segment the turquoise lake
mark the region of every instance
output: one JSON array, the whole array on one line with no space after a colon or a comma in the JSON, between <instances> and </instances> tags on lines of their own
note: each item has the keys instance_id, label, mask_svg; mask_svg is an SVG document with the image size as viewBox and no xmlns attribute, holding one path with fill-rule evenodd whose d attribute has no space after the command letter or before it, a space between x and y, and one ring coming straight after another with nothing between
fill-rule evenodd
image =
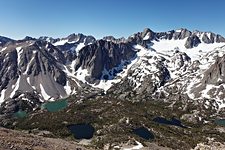
<instances>
[{"instance_id":1,"label":"turquoise lake","mask_svg":"<svg viewBox=\"0 0 225 150\"><path fill-rule=\"evenodd\" d=\"M15 117L19 118L23 118L27 116L27 113L25 111L19 110L18 112L14 113Z\"/></svg>"},{"instance_id":2,"label":"turquoise lake","mask_svg":"<svg viewBox=\"0 0 225 150\"><path fill-rule=\"evenodd\" d=\"M216 119L215 122L217 125L224 126L225 128L225 119Z\"/></svg>"},{"instance_id":3,"label":"turquoise lake","mask_svg":"<svg viewBox=\"0 0 225 150\"><path fill-rule=\"evenodd\" d=\"M67 100L60 100L53 102L49 102L42 104L42 109L46 109L50 112L56 112L61 110L67 107L68 105L68 104Z\"/></svg>"}]
</instances>

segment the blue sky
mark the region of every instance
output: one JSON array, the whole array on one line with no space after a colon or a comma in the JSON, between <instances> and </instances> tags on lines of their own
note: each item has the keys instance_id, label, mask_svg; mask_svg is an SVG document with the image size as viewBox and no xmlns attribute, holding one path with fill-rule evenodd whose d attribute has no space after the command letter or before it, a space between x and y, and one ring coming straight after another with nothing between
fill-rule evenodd
<instances>
[{"instance_id":1,"label":"blue sky","mask_svg":"<svg viewBox=\"0 0 225 150\"><path fill-rule=\"evenodd\" d=\"M0 0L0 16L1 20L0 25L0 35L10 37L15 39L19 39L23 38L27 35L37 37L45 35L55 37L64 37L72 33L82 33L95 36L95 37L100 38L107 35L112 35L116 37L124 36L125 37L142 30L147 27L155 31L166 31L183 27L192 30L197 29L203 31L211 31L225 36L225 0L141 0Z\"/></svg>"}]
</instances>

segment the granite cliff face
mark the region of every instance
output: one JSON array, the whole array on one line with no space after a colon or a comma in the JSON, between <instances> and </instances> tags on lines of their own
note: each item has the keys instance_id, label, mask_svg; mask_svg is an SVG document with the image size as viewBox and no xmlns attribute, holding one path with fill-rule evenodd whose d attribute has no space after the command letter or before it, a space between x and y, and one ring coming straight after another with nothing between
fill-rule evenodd
<instances>
[{"instance_id":1,"label":"granite cliff face","mask_svg":"<svg viewBox=\"0 0 225 150\"><path fill-rule=\"evenodd\" d=\"M121 43L117 44L110 41L99 40L94 43L94 44L86 46L87 47L83 48L79 55L77 59L77 63L75 66L77 69L81 67L83 69L87 69L90 74L90 77L96 79L102 79L102 75L103 70L109 71L110 70L120 65L122 61L128 61L133 58L134 58L136 53L134 49L131 45L123 43ZM117 74L116 70L111 74ZM105 77L106 80L109 77Z\"/></svg>"}]
</instances>

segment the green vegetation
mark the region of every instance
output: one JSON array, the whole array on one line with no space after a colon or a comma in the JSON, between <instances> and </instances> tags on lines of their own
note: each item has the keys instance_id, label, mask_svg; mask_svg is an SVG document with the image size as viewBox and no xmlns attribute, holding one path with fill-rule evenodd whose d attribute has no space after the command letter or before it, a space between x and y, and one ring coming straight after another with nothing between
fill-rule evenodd
<instances>
[{"instance_id":1,"label":"green vegetation","mask_svg":"<svg viewBox=\"0 0 225 150\"><path fill-rule=\"evenodd\" d=\"M65 108L58 111L53 111L40 110L30 115L26 118L18 121L15 128L25 130L34 130L32 129L47 130L52 132L54 137L71 138L71 134L66 127L71 124L88 123L92 125L95 129L94 138L93 136L92 145L96 148L102 149L105 144L109 144L114 145L122 142L126 142L130 139L135 139L143 143L152 142L152 141L156 142L160 145L176 149L189 149L195 147L198 143L206 141L207 137L212 137L221 141L225 140L225 135L222 135L215 129L216 125L211 123L207 124L203 124L202 122L192 123L188 122L185 120L181 120L183 125L189 128L183 128L175 126L159 124L153 121L153 118L161 116L170 119L174 117L178 119L184 114L190 113L189 110L180 110L179 108L182 104L174 104L174 107L169 107L170 104L162 101L155 101L151 100L139 102L125 101L118 100L110 97L97 97L99 98L87 100L81 103L77 103L73 98L68 99L69 105ZM155 138L154 140L145 140L132 133L133 129L143 126L146 127L154 134Z\"/></svg>"}]
</instances>

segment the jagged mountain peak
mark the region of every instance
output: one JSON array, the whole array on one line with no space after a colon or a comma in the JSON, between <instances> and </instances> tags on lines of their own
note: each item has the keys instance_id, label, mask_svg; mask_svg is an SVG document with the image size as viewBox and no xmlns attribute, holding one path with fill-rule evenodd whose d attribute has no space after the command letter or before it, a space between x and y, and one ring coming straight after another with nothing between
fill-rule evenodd
<instances>
[{"instance_id":1,"label":"jagged mountain peak","mask_svg":"<svg viewBox=\"0 0 225 150\"><path fill-rule=\"evenodd\" d=\"M89 42L94 42L96 40L93 36L89 35L85 35L81 33L76 34L74 33L72 34L71 34L67 37L64 39L68 39L68 42L86 42L84 40L88 41Z\"/></svg>"},{"instance_id":2,"label":"jagged mountain peak","mask_svg":"<svg viewBox=\"0 0 225 150\"><path fill-rule=\"evenodd\" d=\"M177 29L174 31L178 32L182 32L191 31L186 28L185 28L182 27Z\"/></svg>"},{"instance_id":3,"label":"jagged mountain peak","mask_svg":"<svg viewBox=\"0 0 225 150\"><path fill-rule=\"evenodd\" d=\"M58 42L56 41L61 40L59 38L55 39L51 37L46 36L42 36L37 39L42 40L52 43Z\"/></svg>"},{"instance_id":4,"label":"jagged mountain peak","mask_svg":"<svg viewBox=\"0 0 225 150\"><path fill-rule=\"evenodd\" d=\"M103 37L103 40L110 41L111 41L115 43L121 43L121 42L125 43L126 41L127 40L123 37L119 38L116 38L112 36L107 36Z\"/></svg>"},{"instance_id":5,"label":"jagged mountain peak","mask_svg":"<svg viewBox=\"0 0 225 150\"><path fill-rule=\"evenodd\" d=\"M29 36L27 36L23 39L21 40L27 41L31 40L35 40L37 39Z\"/></svg>"},{"instance_id":6,"label":"jagged mountain peak","mask_svg":"<svg viewBox=\"0 0 225 150\"><path fill-rule=\"evenodd\" d=\"M153 31L151 30L152 29L146 28L142 31L142 35L144 36L149 33L153 33Z\"/></svg>"},{"instance_id":7,"label":"jagged mountain peak","mask_svg":"<svg viewBox=\"0 0 225 150\"><path fill-rule=\"evenodd\" d=\"M143 39L144 40L152 40L154 38L155 34L153 31L148 28L145 28L141 34L141 36Z\"/></svg>"}]
</instances>

